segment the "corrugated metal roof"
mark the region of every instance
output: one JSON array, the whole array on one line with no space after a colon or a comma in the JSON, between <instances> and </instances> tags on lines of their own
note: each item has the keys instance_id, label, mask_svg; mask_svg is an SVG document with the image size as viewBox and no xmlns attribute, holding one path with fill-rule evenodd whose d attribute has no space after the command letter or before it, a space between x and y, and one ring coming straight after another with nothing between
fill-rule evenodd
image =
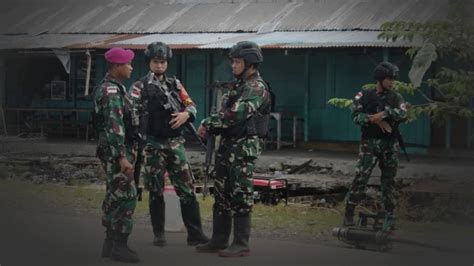
<instances>
[{"instance_id":1,"label":"corrugated metal roof","mask_svg":"<svg viewBox=\"0 0 474 266\"><path fill-rule=\"evenodd\" d=\"M297 8L287 16L281 20L278 31L291 31L296 30L300 31L325 30L378 30L383 23L387 21L399 20L424 22L430 20L438 20L446 18L448 1L428 1L424 0L404 1L383 0L371 1L356 1L332 0L330 1L318 1L315 3L305 3Z\"/></svg>"},{"instance_id":2,"label":"corrugated metal roof","mask_svg":"<svg viewBox=\"0 0 474 266\"><path fill-rule=\"evenodd\" d=\"M419 44L415 42L411 43L403 41L391 42L387 42L377 39L379 32L371 31L322 31L318 32L275 32L264 34L257 34L253 33L243 36L239 36L212 43L205 45L199 46L200 49L206 49L229 48L239 41L252 41L264 48L311 48L334 47L410 47Z\"/></svg>"},{"instance_id":3,"label":"corrugated metal roof","mask_svg":"<svg viewBox=\"0 0 474 266\"><path fill-rule=\"evenodd\" d=\"M214 32L256 32L262 29L272 31L366 30L377 30L383 22L393 20L423 21L445 19L449 0L401 0L397 1L387 0L323 0L305 1L301 0L285 1L280 0L266 1L171 1L143 0L86 1L56 0L42 1L0 1L0 34L11 34L24 33L35 34L43 32L54 33L189 33Z\"/></svg>"},{"instance_id":4,"label":"corrugated metal roof","mask_svg":"<svg viewBox=\"0 0 474 266\"><path fill-rule=\"evenodd\" d=\"M409 47L418 45L419 42L410 43L405 41L387 42L377 39L379 32L371 31L320 31L318 32L275 32L262 34L252 33L197 33L175 34L158 34L128 39L121 41L113 42L107 42L106 47L119 46L137 49L143 49L150 43L156 41L162 41L168 44L173 48L216 49L226 49L240 41L252 41L265 48L310 48L333 47L358 47L362 46L369 47Z\"/></svg>"},{"instance_id":5,"label":"corrugated metal roof","mask_svg":"<svg viewBox=\"0 0 474 266\"><path fill-rule=\"evenodd\" d=\"M410 47L419 44L402 41L392 42L387 42L377 39L379 32L371 31L326 31L310 32L306 31L304 32L274 32L262 34L252 33L187 33L165 34L139 35L82 34L47 34L35 36L25 36L21 35L0 37L0 49L24 49L47 48L108 48L116 46L135 49L144 49L150 42L161 41L166 43L174 49L226 49L240 41L253 41L264 48L307 48L340 47Z\"/></svg>"},{"instance_id":6,"label":"corrugated metal roof","mask_svg":"<svg viewBox=\"0 0 474 266\"><path fill-rule=\"evenodd\" d=\"M112 46L118 46L130 48L140 49L144 49L149 43L158 41L165 42L173 48L199 48L199 46L213 43L228 39L239 37L243 37L249 35L246 33L177 33L175 34L154 34L138 37L116 42L110 42L109 45Z\"/></svg>"},{"instance_id":7,"label":"corrugated metal roof","mask_svg":"<svg viewBox=\"0 0 474 266\"><path fill-rule=\"evenodd\" d=\"M24 35L4 36L0 36L0 49L28 49L51 48L67 48L75 45L85 47L94 47L109 41L114 41L117 36L104 34L45 34L47 35L29 36Z\"/></svg>"}]
</instances>

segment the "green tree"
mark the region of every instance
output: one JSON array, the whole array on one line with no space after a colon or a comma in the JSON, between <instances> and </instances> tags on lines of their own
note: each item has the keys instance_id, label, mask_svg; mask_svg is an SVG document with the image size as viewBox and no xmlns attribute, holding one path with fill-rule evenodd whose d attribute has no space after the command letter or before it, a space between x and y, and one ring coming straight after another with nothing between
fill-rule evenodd
<instances>
[{"instance_id":1,"label":"green tree","mask_svg":"<svg viewBox=\"0 0 474 266\"><path fill-rule=\"evenodd\" d=\"M378 38L388 41L407 40L419 44L407 50L407 54L412 60L412 65L409 73L410 83L397 82L394 89L403 94L420 94L425 101L421 104L414 105L408 104L409 112L409 121L414 121L420 114L428 114L435 123L442 123L452 116L470 118L474 116L473 100L474 96L474 65L472 61L474 57L474 30L471 17L469 17L469 9L464 1L454 1L450 4L447 20L424 22L391 21L383 24ZM349 107L353 103L351 99L333 98L327 103L343 108ZM434 77L423 81L423 77L435 60L438 66ZM435 92L429 95L421 90L421 84L425 84ZM374 87L374 84L367 84L366 88Z\"/></svg>"}]
</instances>

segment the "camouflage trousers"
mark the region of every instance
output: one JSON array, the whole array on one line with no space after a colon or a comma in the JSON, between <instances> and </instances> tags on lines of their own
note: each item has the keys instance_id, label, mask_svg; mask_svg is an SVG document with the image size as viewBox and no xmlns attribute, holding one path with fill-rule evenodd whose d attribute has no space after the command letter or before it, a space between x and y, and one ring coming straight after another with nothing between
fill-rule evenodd
<instances>
[{"instance_id":1,"label":"camouflage trousers","mask_svg":"<svg viewBox=\"0 0 474 266\"><path fill-rule=\"evenodd\" d=\"M381 184L382 200L386 211L393 212L396 205L396 194L394 191L394 179L397 174L399 145L397 140L393 139L366 139L368 140L361 140L359 158L356 168L356 176L346 197L348 202L357 203L364 198L367 184L373 170L378 162L381 172Z\"/></svg>"},{"instance_id":2,"label":"camouflage trousers","mask_svg":"<svg viewBox=\"0 0 474 266\"><path fill-rule=\"evenodd\" d=\"M239 140L222 139L215 158L214 196L215 198L214 208L219 212L227 212L231 211L234 215L237 214L242 215L249 214L252 210L254 201L253 196L253 179L252 177L255 166L255 161L262 152L263 140L257 137L252 137Z\"/></svg>"},{"instance_id":3,"label":"camouflage trousers","mask_svg":"<svg viewBox=\"0 0 474 266\"><path fill-rule=\"evenodd\" d=\"M136 207L137 189L133 177L129 178L120 172L120 166L118 162L110 159L110 157L102 156L98 159L100 159L103 168L106 173L106 193L102 205L103 216L102 217L102 224L109 229L111 229L116 232L129 234L132 232L133 224L132 216ZM133 157L130 152L127 157L133 165Z\"/></svg>"},{"instance_id":4,"label":"camouflage trousers","mask_svg":"<svg viewBox=\"0 0 474 266\"><path fill-rule=\"evenodd\" d=\"M142 171L142 175L144 179L145 188L151 192L161 194L164 190L164 183L165 173L168 173L169 178L182 204L186 204L192 202L195 198L192 175L188 160L185 153L184 142L184 138L180 137L157 141L152 138L149 139L144 149L145 155L145 162Z\"/></svg>"}]
</instances>

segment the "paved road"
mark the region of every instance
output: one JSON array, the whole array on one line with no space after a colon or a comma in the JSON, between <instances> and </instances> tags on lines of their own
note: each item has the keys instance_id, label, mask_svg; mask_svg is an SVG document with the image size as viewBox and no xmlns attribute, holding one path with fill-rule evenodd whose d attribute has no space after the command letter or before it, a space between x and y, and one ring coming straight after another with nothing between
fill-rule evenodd
<instances>
[{"instance_id":1,"label":"paved road","mask_svg":"<svg viewBox=\"0 0 474 266\"><path fill-rule=\"evenodd\" d=\"M383 253L354 249L343 246L325 245L321 243L303 243L287 241L279 241L263 239L251 239L252 253L250 257L233 259L220 258L213 254L197 254L192 247L185 246L185 233L168 233L168 246L164 248L151 246L150 226L143 222L136 225L131 240L131 247L138 252L142 260L139 265L272 265L276 266L303 265L473 265L472 246L461 252L441 252L430 249L398 245L389 253ZM81 215L42 208L27 207L17 208L13 211L7 206L0 203L2 214L0 220L0 266L34 265L125 265L99 257L103 236L103 230L99 223L99 215ZM472 242L472 238L464 238L463 242Z\"/></svg>"}]
</instances>

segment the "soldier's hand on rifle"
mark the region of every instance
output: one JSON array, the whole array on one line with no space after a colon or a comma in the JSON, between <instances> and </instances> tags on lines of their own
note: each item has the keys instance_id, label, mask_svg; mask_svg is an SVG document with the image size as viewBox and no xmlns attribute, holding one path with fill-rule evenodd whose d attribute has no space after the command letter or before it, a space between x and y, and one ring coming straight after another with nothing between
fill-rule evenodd
<instances>
[{"instance_id":1,"label":"soldier's hand on rifle","mask_svg":"<svg viewBox=\"0 0 474 266\"><path fill-rule=\"evenodd\" d=\"M369 115L369 119L371 123L378 124L381 122L384 117L385 113L383 111L372 115Z\"/></svg>"},{"instance_id":2,"label":"soldier's hand on rifle","mask_svg":"<svg viewBox=\"0 0 474 266\"><path fill-rule=\"evenodd\" d=\"M392 132L392 128L389 123L383 120L379 123L378 124L380 128L381 128L384 133L390 133Z\"/></svg>"},{"instance_id":3,"label":"soldier's hand on rifle","mask_svg":"<svg viewBox=\"0 0 474 266\"><path fill-rule=\"evenodd\" d=\"M119 159L120 171L126 175L129 179L130 181L133 177L133 173L134 169L132 164L130 163L126 157L120 157Z\"/></svg>"},{"instance_id":4,"label":"soldier's hand on rifle","mask_svg":"<svg viewBox=\"0 0 474 266\"><path fill-rule=\"evenodd\" d=\"M198 129L198 135L203 141L206 140L208 135L207 128L202 125L200 125L200 127Z\"/></svg>"},{"instance_id":5,"label":"soldier's hand on rifle","mask_svg":"<svg viewBox=\"0 0 474 266\"><path fill-rule=\"evenodd\" d=\"M171 114L173 118L170 122L169 124L170 124L172 129L176 129L178 128L185 123L186 123L189 118L190 114L186 111L182 112L176 113Z\"/></svg>"}]
</instances>

